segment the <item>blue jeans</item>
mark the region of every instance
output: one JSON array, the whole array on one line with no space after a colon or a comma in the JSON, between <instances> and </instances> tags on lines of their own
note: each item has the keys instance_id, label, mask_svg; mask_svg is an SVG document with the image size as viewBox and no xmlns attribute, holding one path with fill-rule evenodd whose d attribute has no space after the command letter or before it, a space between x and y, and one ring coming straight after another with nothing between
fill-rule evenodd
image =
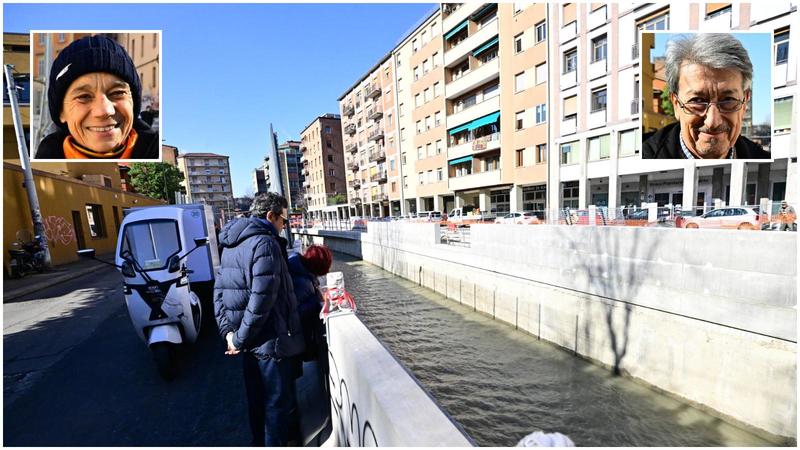
<instances>
[{"instance_id":1,"label":"blue jeans","mask_svg":"<svg viewBox=\"0 0 800 450\"><path fill-rule=\"evenodd\" d=\"M280 360L270 359L263 360L257 358L248 352L243 352L243 366L245 386L247 396L249 420L253 438L252 445L257 446L285 446L296 431L296 418L295 365L292 358L284 358Z\"/></svg>"}]
</instances>

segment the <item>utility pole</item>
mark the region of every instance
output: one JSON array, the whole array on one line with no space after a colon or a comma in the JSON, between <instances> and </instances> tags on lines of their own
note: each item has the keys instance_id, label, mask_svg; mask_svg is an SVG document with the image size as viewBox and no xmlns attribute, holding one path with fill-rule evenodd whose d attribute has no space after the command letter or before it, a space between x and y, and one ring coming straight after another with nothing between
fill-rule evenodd
<instances>
[{"instance_id":1,"label":"utility pole","mask_svg":"<svg viewBox=\"0 0 800 450\"><path fill-rule=\"evenodd\" d=\"M7 63L4 67L4 71L9 99L11 103L12 113L18 146L18 150L24 175L24 185L26 189L32 218L35 236L39 236L38 240L45 256L45 266L49 268L52 264L49 250L47 237L44 228L34 181L29 159L28 150L24 134L24 130L19 111L19 106L17 90L12 71L14 66Z\"/></svg>"}]
</instances>

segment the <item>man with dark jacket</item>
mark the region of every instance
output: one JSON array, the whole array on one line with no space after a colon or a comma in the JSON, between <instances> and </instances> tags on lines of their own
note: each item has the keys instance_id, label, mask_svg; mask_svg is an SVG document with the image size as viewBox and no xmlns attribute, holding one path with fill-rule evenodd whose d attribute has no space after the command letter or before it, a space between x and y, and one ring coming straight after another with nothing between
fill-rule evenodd
<instances>
[{"instance_id":1,"label":"man with dark jacket","mask_svg":"<svg viewBox=\"0 0 800 450\"><path fill-rule=\"evenodd\" d=\"M285 254L285 245L279 235L286 222L287 200L274 192L254 198L251 217L232 220L220 232L219 239L223 252L214 287L215 314L220 333L227 343L226 354L235 355L242 352L243 366L253 446L279 446L288 444L290 428L296 427L291 418L296 405L294 379L301 362L298 357L304 350L305 345L295 296Z\"/></svg>"}]
</instances>

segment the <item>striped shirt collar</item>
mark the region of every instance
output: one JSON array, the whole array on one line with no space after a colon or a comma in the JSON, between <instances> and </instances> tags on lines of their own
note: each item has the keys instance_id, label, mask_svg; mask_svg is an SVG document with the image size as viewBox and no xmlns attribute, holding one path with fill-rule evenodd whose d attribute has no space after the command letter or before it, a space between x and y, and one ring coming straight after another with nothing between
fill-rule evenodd
<instances>
[{"instance_id":1,"label":"striped shirt collar","mask_svg":"<svg viewBox=\"0 0 800 450\"><path fill-rule=\"evenodd\" d=\"M682 151L685 159L699 159L692 154L689 150L684 141L680 132L679 133L679 138ZM726 159L735 159L735 147L732 146L730 150Z\"/></svg>"}]
</instances>

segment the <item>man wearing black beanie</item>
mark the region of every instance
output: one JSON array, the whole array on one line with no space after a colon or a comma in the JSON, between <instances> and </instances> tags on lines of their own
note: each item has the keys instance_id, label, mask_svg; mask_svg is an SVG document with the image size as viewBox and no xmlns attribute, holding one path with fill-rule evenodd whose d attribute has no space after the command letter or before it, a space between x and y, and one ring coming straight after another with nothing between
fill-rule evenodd
<instances>
[{"instance_id":1,"label":"man wearing black beanie","mask_svg":"<svg viewBox=\"0 0 800 450\"><path fill-rule=\"evenodd\" d=\"M54 123L59 127L58 131L45 137L38 147L35 159L146 159L157 160L159 156L158 135L139 116L141 105L141 83L135 66L124 48L108 37L98 35L85 37L73 42L58 55L52 65L49 78L48 99L49 112Z\"/></svg>"}]
</instances>

